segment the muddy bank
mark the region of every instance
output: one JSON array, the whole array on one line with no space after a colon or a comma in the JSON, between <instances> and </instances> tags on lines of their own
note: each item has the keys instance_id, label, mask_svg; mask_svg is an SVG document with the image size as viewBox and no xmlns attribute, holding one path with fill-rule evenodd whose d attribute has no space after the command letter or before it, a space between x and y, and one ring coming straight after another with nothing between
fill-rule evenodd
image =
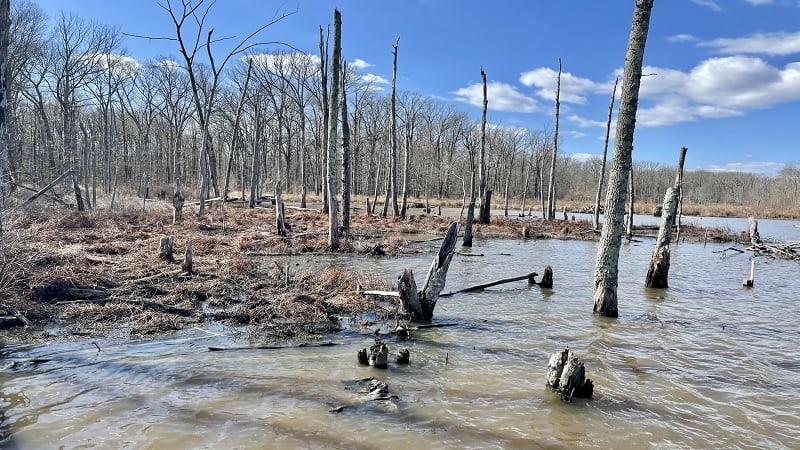
<instances>
[{"instance_id":1,"label":"muddy bank","mask_svg":"<svg viewBox=\"0 0 800 450\"><path fill-rule=\"evenodd\" d=\"M309 338L340 330L342 317L359 317L368 312L371 319L390 318L396 311L396 305L363 298L357 290L391 289L383 280L365 277L346 267L329 267L319 271L291 264L288 256L331 253L327 246L327 216L313 210L287 209L288 237L278 236L274 231L274 210L265 208L250 209L228 204L223 212L216 203L203 218L187 211L183 222L172 226L169 205L155 201L145 210L78 212L60 209L17 211L7 225L6 241L2 250L5 263L0 274L0 318L0 337L8 341L18 341L103 335L126 337L166 333L216 320L230 326L245 326L249 333L271 339ZM368 259L432 251L432 247L418 236L423 233L433 239L441 238L453 218L413 212L407 220L370 216L358 211L353 213L350 233L342 239L338 253L363 255ZM597 239L599 235L588 222L568 220L543 221L493 217L490 225L475 225L475 236L487 238L522 238L524 226L528 239ZM688 240L731 241L740 237L729 231L684 227L681 237ZM159 240L166 236L173 236L174 258L159 258ZM181 267L184 249L191 239L193 251L193 273L185 273ZM639 229L637 235L655 234L655 230ZM350 326L359 326L359 321L347 320Z\"/></svg>"}]
</instances>

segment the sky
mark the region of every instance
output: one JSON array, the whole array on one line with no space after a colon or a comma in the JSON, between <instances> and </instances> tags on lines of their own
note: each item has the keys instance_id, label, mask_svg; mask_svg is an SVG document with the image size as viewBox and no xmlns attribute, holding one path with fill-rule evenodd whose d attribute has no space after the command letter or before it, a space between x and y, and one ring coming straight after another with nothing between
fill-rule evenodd
<instances>
[{"instance_id":1,"label":"sky","mask_svg":"<svg viewBox=\"0 0 800 450\"><path fill-rule=\"evenodd\" d=\"M264 50L301 51L318 54L319 27L332 24L334 7L342 12L342 56L355 68L388 93L392 67L392 46L398 42L397 89L433 97L480 117L482 99L480 69L483 65L488 81L488 121L494 125L554 130L556 77L559 57L562 65L559 152L583 159L601 156L611 92L615 77L622 74L635 0L498 0L490 2L475 0L338 0L217 0L206 19L215 36L232 38L214 44L214 54L225 55L235 43L267 23L285 16L256 36L259 42L276 42ZM777 174L783 166L800 163L800 0L655 0L646 50L634 143L633 159L675 166L681 146L687 146L686 169L693 170L737 171ZM175 37L175 31L167 12L154 0L34 0L53 18L64 12L116 27L126 34L155 37ZM179 53L174 41L126 37L123 42L128 55L142 62ZM616 122L616 101L612 137Z\"/></svg>"}]
</instances>

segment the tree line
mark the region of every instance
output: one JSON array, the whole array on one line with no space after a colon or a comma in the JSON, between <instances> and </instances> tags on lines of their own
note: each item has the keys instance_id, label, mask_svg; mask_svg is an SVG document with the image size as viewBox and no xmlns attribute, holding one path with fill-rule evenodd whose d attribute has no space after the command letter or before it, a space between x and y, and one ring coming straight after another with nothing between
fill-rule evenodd
<instances>
[{"instance_id":1,"label":"tree line","mask_svg":"<svg viewBox=\"0 0 800 450\"><path fill-rule=\"evenodd\" d=\"M485 159L480 181L495 194L494 209L524 208L538 212L557 199L593 205L601 168L600 158L576 159L554 144L557 133L548 128L534 129L488 125L483 133L479 120L448 102L401 90L387 94L383 82L343 63L340 87L346 97L346 115L328 113L328 32L320 28L320 52L274 51L244 43L228 62L202 59L205 39L175 48L179 55L138 62L124 53L125 37L117 29L70 14L49 18L35 2L23 0L12 3L8 57L7 172L11 189L44 185L71 170L89 208L115 196L119 188L132 189L141 196L167 189L177 181L203 197L266 195L277 189L299 196L305 206L307 194L324 199L327 191L328 120L347 119L349 156L349 195L369 198L371 207L379 211L389 198L387 214L399 214L398 198L465 201L478 153ZM684 202L774 206L797 204L800 191L800 167L788 166L777 176L727 172L689 171L684 175ZM673 167L651 162L633 162L633 181L637 201L657 204L672 181ZM190 12L185 1L172 17L177 25ZM603 143L598 139L596 148L585 150L598 153ZM551 192L549 177L559 188Z\"/></svg>"}]
</instances>

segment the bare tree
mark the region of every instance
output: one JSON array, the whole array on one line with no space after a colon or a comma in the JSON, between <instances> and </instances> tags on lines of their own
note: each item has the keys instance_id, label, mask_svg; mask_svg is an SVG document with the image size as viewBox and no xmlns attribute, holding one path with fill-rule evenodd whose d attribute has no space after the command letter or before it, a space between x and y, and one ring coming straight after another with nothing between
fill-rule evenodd
<instances>
[{"instance_id":1,"label":"bare tree","mask_svg":"<svg viewBox=\"0 0 800 450\"><path fill-rule=\"evenodd\" d=\"M555 124L552 150L548 192L548 202L546 219L555 219L556 199L556 182L555 178L558 147L559 118L560 110L560 93L561 75L562 69L561 60L559 57L558 62L558 69L557 84L555 96Z\"/></svg>"},{"instance_id":2,"label":"bare tree","mask_svg":"<svg viewBox=\"0 0 800 450\"><path fill-rule=\"evenodd\" d=\"M479 196L480 200L479 219L479 223L484 224L488 224L490 220L490 200L491 194L486 192L486 187L488 174L486 164L486 117L488 106L487 85L486 74L482 65L479 73L481 73L483 93L483 105L481 119L480 157L479 166L480 173L479 176Z\"/></svg>"},{"instance_id":3,"label":"bare tree","mask_svg":"<svg viewBox=\"0 0 800 450\"><path fill-rule=\"evenodd\" d=\"M9 34L11 21L10 14L10 0L0 0L0 214L5 205L7 167L9 143L9 138L7 122L8 102L8 88L9 84L8 71L9 66L8 62L9 44L10 37ZM1 237L3 233L3 226L2 215L0 215L0 235Z\"/></svg>"},{"instance_id":4,"label":"bare tree","mask_svg":"<svg viewBox=\"0 0 800 450\"><path fill-rule=\"evenodd\" d=\"M604 184L608 145L610 136L610 131L616 92L619 80L619 77L616 77L612 91L611 98L609 106L603 150L601 161L601 166L599 172L599 177L593 214L593 228L598 231L599 228L599 220L601 195Z\"/></svg>"},{"instance_id":5,"label":"bare tree","mask_svg":"<svg viewBox=\"0 0 800 450\"><path fill-rule=\"evenodd\" d=\"M337 249L339 245L339 238L337 200L337 188L336 184L337 166L338 115L340 111L340 103L339 92L341 85L340 77L341 73L341 15L338 9L334 9L334 37L332 61L329 123L327 149L328 154L327 169L327 180L329 215L328 248Z\"/></svg>"},{"instance_id":6,"label":"bare tree","mask_svg":"<svg viewBox=\"0 0 800 450\"><path fill-rule=\"evenodd\" d=\"M622 226L629 170L631 165L635 124L644 53L652 8L655 0L636 0L628 47L626 54L621 98L609 184L606 199L605 216L595 265L594 288L594 311L602 315L613 317L618 317L617 296L619 254L622 236Z\"/></svg>"},{"instance_id":7,"label":"bare tree","mask_svg":"<svg viewBox=\"0 0 800 450\"><path fill-rule=\"evenodd\" d=\"M393 64L392 87L390 102L390 155L388 163L389 164L386 196L383 210L381 215L386 218L390 201L395 218L400 215L397 197L397 126L396 103L396 88L397 58L399 37L393 46Z\"/></svg>"}]
</instances>

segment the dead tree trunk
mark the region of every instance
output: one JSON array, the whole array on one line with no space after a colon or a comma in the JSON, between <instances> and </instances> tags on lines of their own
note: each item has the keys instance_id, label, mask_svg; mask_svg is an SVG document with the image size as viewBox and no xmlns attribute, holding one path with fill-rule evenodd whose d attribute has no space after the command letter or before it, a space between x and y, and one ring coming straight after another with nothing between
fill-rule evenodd
<instances>
[{"instance_id":1,"label":"dead tree trunk","mask_svg":"<svg viewBox=\"0 0 800 450\"><path fill-rule=\"evenodd\" d=\"M458 222L453 222L449 227L439 251L433 261L430 269L420 291L416 291L416 286L410 269L405 270L399 282L399 289L402 303L404 307L404 312L414 320L430 322L439 296L445 285L447 273L455 250L459 227Z\"/></svg>"},{"instance_id":2,"label":"dead tree trunk","mask_svg":"<svg viewBox=\"0 0 800 450\"><path fill-rule=\"evenodd\" d=\"M340 83L341 69L341 15L338 9L334 9L334 43L332 59L331 88L329 107L328 139L327 146L328 150L327 171L328 211L329 216L328 227L328 247L333 250L338 249L339 243L339 231L336 176L337 172L337 162L338 118L340 103L339 91L341 87Z\"/></svg>"},{"instance_id":3,"label":"dead tree trunk","mask_svg":"<svg viewBox=\"0 0 800 450\"><path fill-rule=\"evenodd\" d=\"M613 110L615 98L619 77L616 77L612 92L607 120L603 151L597 191L593 214L593 228L597 231L599 228L600 201L605 178L605 173L607 154Z\"/></svg>"},{"instance_id":4,"label":"dead tree trunk","mask_svg":"<svg viewBox=\"0 0 800 450\"><path fill-rule=\"evenodd\" d=\"M594 270L594 311L605 316L618 317L617 297L619 253L622 235L622 222L624 211L628 173L632 163L631 159L639 91L641 81L642 65L651 13L654 0L636 0L625 64L620 105L612 164L606 201L605 216Z\"/></svg>"},{"instance_id":5,"label":"dead tree trunk","mask_svg":"<svg viewBox=\"0 0 800 450\"><path fill-rule=\"evenodd\" d=\"M633 177L634 173L632 164L629 171L628 184L628 210L626 218L625 227L625 236L627 241L631 240L633 236L633 219L634 213L635 193Z\"/></svg>"},{"instance_id":6,"label":"dead tree trunk","mask_svg":"<svg viewBox=\"0 0 800 450\"><path fill-rule=\"evenodd\" d=\"M548 198L548 210L545 219L549 220L555 218L556 202L556 184L555 177L558 143L560 104L560 89L562 68L560 57L558 60L558 69L557 86L555 96L555 124L552 156L549 179Z\"/></svg>"},{"instance_id":7,"label":"dead tree trunk","mask_svg":"<svg viewBox=\"0 0 800 450\"><path fill-rule=\"evenodd\" d=\"M182 221L182 209L184 205L185 201L184 197L181 190L180 182L177 178L175 181L175 191L172 202L173 204L173 224L175 224Z\"/></svg>"},{"instance_id":8,"label":"dead tree trunk","mask_svg":"<svg viewBox=\"0 0 800 450\"><path fill-rule=\"evenodd\" d=\"M678 202L681 192L681 185L682 173L687 147L681 147L674 187L668 188L663 202L661 222L656 247L651 256L650 262L646 278L645 286L651 288L668 288L668 277L670 265L670 246L672 229L675 223Z\"/></svg>"},{"instance_id":9,"label":"dead tree trunk","mask_svg":"<svg viewBox=\"0 0 800 450\"><path fill-rule=\"evenodd\" d=\"M487 174L485 153L486 141L486 119L488 103L486 73L481 66L481 75L483 86L483 106L481 120L480 155L479 164L479 192L480 203L479 208L478 223L483 224L489 224L490 220L490 203L491 193L486 198L486 186L488 174Z\"/></svg>"},{"instance_id":10,"label":"dead tree trunk","mask_svg":"<svg viewBox=\"0 0 800 450\"><path fill-rule=\"evenodd\" d=\"M159 258L169 261L173 260L173 236L165 236L160 239L159 244Z\"/></svg>"},{"instance_id":11,"label":"dead tree trunk","mask_svg":"<svg viewBox=\"0 0 800 450\"><path fill-rule=\"evenodd\" d=\"M85 209L80 187L78 183L77 178L73 171L71 176L76 203L78 211L84 211Z\"/></svg>"},{"instance_id":12,"label":"dead tree trunk","mask_svg":"<svg viewBox=\"0 0 800 450\"><path fill-rule=\"evenodd\" d=\"M65 178L72 175L74 171L70 170L65 172L57 178L41 189L35 193L24 202L23 206L27 205L34 201L42 195L44 194L55 186Z\"/></svg>"},{"instance_id":13,"label":"dead tree trunk","mask_svg":"<svg viewBox=\"0 0 800 450\"><path fill-rule=\"evenodd\" d=\"M187 239L184 255L184 259L181 266L182 271L187 274L193 274L193 254L192 241Z\"/></svg>"},{"instance_id":14,"label":"dead tree trunk","mask_svg":"<svg viewBox=\"0 0 800 450\"><path fill-rule=\"evenodd\" d=\"M275 188L275 209L276 219L275 223L276 227L276 233L280 236L287 236L287 230L285 222L285 216L282 198L282 191L280 185L280 183L276 183Z\"/></svg>"},{"instance_id":15,"label":"dead tree trunk","mask_svg":"<svg viewBox=\"0 0 800 450\"><path fill-rule=\"evenodd\" d=\"M758 230L758 223L754 216L748 217L748 225L749 235L750 241L752 245L757 245L761 243L761 241Z\"/></svg>"},{"instance_id":16,"label":"dead tree trunk","mask_svg":"<svg viewBox=\"0 0 800 450\"><path fill-rule=\"evenodd\" d=\"M341 229L346 235L349 231L350 225L351 192L351 186L352 182L351 177L350 134L350 130L345 83L346 76L341 76L341 90L342 106L341 110L342 130L342 180L342 224ZM347 73L346 65L344 62L342 72Z\"/></svg>"}]
</instances>

